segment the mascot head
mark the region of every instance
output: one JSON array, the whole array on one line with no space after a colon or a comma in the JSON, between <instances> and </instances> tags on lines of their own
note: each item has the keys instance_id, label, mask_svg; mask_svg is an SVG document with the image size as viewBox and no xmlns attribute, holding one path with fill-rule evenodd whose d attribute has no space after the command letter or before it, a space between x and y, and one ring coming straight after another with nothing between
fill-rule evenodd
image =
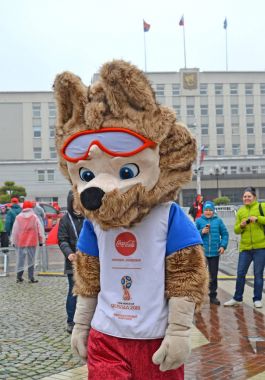
<instances>
[{"instance_id":1,"label":"mascot head","mask_svg":"<svg viewBox=\"0 0 265 380\"><path fill-rule=\"evenodd\" d=\"M56 144L60 160L61 171L71 182L79 209L85 217L95 221L104 229L123 226L128 227L138 222L157 204L176 199L180 187L191 179L191 166L196 156L196 142L185 126L177 122L173 111L156 103L155 96L151 86L144 74L134 66L121 60L115 60L102 66L98 82L88 87L83 84L80 78L69 72L64 72L56 77L54 87L57 109Z\"/></svg>"}]
</instances>

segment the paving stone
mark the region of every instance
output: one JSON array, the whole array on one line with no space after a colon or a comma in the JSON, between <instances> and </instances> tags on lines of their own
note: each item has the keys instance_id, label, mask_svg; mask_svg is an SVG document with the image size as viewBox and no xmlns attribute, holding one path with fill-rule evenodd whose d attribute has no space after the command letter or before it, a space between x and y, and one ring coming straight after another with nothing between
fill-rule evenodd
<instances>
[{"instance_id":1,"label":"paving stone","mask_svg":"<svg viewBox=\"0 0 265 380\"><path fill-rule=\"evenodd\" d=\"M13 378L17 380L23 380L40 379L46 376L46 374L53 374L81 366L82 362L76 357L72 356L70 345L70 337L65 330L66 324L66 319L65 302L67 291L67 279L64 277L39 277L39 283L34 285L26 283L20 284L16 284L14 276L0 278L1 296L0 321L1 325L0 354L0 360L1 364L0 375L0 380L10 380Z\"/></svg>"}]
</instances>

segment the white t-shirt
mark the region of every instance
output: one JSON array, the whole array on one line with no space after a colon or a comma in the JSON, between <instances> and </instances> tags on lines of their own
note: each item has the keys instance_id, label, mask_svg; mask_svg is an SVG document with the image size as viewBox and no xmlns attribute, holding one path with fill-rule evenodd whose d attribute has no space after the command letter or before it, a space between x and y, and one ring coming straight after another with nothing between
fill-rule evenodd
<instances>
[{"instance_id":1,"label":"white t-shirt","mask_svg":"<svg viewBox=\"0 0 265 380\"><path fill-rule=\"evenodd\" d=\"M118 337L137 339L152 339L164 337L167 324L168 309L165 294L165 257L185 247L202 243L200 236L195 226L176 203L166 203L157 206L139 223L130 228L115 228L104 232L98 224L85 221L77 246L80 251L95 256L99 256L100 264L100 291L98 295L98 302L91 326L95 329L106 334Z\"/></svg>"}]
</instances>

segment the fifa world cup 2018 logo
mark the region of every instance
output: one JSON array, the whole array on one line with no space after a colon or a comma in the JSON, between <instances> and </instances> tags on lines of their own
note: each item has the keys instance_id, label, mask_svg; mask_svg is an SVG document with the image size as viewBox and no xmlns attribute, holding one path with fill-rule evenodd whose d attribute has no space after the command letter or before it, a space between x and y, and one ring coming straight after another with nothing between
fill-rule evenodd
<instances>
[{"instance_id":1,"label":"fifa world cup 2018 logo","mask_svg":"<svg viewBox=\"0 0 265 380\"><path fill-rule=\"evenodd\" d=\"M132 280L131 277L126 275L122 277L121 281L123 292L123 300L128 301L131 299L131 294L130 296L129 288L130 288L132 284Z\"/></svg>"}]
</instances>

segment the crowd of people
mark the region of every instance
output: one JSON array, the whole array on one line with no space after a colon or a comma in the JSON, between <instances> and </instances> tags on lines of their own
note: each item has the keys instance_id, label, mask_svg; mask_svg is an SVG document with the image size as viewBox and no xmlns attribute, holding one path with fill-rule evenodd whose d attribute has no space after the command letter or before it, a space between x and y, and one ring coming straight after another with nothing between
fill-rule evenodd
<instances>
[{"instance_id":1,"label":"crowd of people","mask_svg":"<svg viewBox=\"0 0 265 380\"><path fill-rule=\"evenodd\" d=\"M265 265L265 206L257 200L255 187L247 187L243 192L243 205L238 209L234 226L234 233L240 236L239 255L237 269L237 275L235 291L233 298L223 304L226 306L237 306L242 304L246 277L251 263L253 262L254 274L254 286L253 303L255 308L262 308L262 295L264 282L263 278ZM229 233L222 219L216 214L214 203L210 201L203 202L203 196L199 194L192 205L189 210L189 214L193 219L201 235L203 242L203 246L209 272L209 293L210 303L220 306L220 302L217 296L217 278L219 267L219 258L224 253L229 241Z\"/></svg>"},{"instance_id":2,"label":"crowd of people","mask_svg":"<svg viewBox=\"0 0 265 380\"><path fill-rule=\"evenodd\" d=\"M235 291L233 298L223 304L226 306L237 306L242 305L246 276L252 261L254 269L254 290L253 299L254 307L262 308L263 275L265 266L265 206L257 201L255 188L249 187L243 191L243 205L237 210L234 232L241 236L240 242ZM21 208L18 198L12 197L11 204L3 220L0 216L1 247L7 247L11 244L15 247L17 255L16 276L16 283L22 283L26 258L28 266L28 283L35 283L39 282L34 276L35 259L37 247L43 245L45 241L44 220L45 216L42 208L33 201L25 200ZM203 201L203 196L199 194L190 208L189 212L202 238L204 251L209 273L209 302L214 305L220 305L220 301L217 296L219 263L220 256L224 254L229 242L229 232L223 220L217 215L214 203L208 200ZM66 300L67 332L71 334L74 326L74 315L76 307L76 298L73 294L74 279L73 264L76 259L76 246L83 224L84 218L75 209L73 192L69 191L67 201L67 212L60 220L58 228L58 245L65 258L64 272L68 280L68 289Z\"/></svg>"}]
</instances>

